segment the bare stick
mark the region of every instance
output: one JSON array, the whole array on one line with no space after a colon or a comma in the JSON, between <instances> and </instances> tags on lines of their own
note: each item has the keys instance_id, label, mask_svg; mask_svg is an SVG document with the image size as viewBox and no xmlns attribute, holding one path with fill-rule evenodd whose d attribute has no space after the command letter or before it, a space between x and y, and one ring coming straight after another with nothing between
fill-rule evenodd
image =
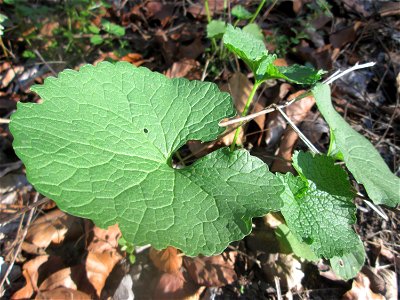
<instances>
[{"instance_id":1,"label":"bare stick","mask_svg":"<svg viewBox=\"0 0 400 300\"><path fill-rule=\"evenodd\" d=\"M334 82L336 80L346 75L347 74L356 70L371 67L373 66L377 63L373 62L368 62L370 63L361 64L361 65L357 63L352 67L344 71L341 71L339 70L336 72L331 76L324 81L322 82L325 84L330 84Z\"/></svg>"},{"instance_id":2,"label":"bare stick","mask_svg":"<svg viewBox=\"0 0 400 300\"><path fill-rule=\"evenodd\" d=\"M283 300L282 295L280 284L280 280L278 276L274 276L274 280L277 294L277 299L279 300Z\"/></svg>"},{"instance_id":3,"label":"bare stick","mask_svg":"<svg viewBox=\"0 0 400 300\"><path fill-rule=\"evenodd\" d=\"M385 212L380 208L372 203L370 201L366 200L364 195L360 193L357 193L357 195L361 196L365 199L362 200L373 210L380 216L385 220L388 221L389 219Z\"/></svg>"},{"instance_id":4,"label":"bare stick","mask_svg":"<svg viewBox=\"0 0 400 300\"><path fill-rule=\"evenodd\" d=\"M26 213L27 211L32 210L37 207L50 201L50 199L46 197L38 201L35 201L31 204L17 212L16 213L1 219L0 220L0 224L4 224L16 219L22 214Z\"/></svg>"},{"instance_id":5,"label":"bare stick","mask_svg":"<svg viewBox=\"0 0 400 300\"><path fill-rule=\"evenodd\" d=\"M312 152L316 154L320 154L320 152L307 138L298 128L290 119L281 108L277 106L276 108L281 114L292 128L299 136L303 141L309 148Z\"/></svg>"},{"instance_id":6,"label":"bare stick","mask_svg":"<svg viewBox=\"0 0 400 300\"><path fill-rule=\"evenodd\" d=\"M0 118L0 124L6 124L10 123L10 119L2 118Z\"/></svg>"}]
</instances>

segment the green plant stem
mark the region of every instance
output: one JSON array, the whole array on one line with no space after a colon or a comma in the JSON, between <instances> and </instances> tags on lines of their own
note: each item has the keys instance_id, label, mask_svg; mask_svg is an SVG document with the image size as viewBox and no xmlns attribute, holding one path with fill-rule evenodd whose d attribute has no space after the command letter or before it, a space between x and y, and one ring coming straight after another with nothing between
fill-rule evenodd
<instances>
[{"instance_id":1,"label":"green plant stem","mask_svg":"<svg viewBox=\"0 0 400 300\"><path fill-rule=\"evenodd\" d=\"M207 17L208 24L210 23L212 19L211 20L211 16L209 8L209 4L208 0L205 0L205 1L204 5ZM217 48L218 47L214 38L211 38L212 48L213 53Z\"/></svg>"},{"instance_id":2,"label":"green plant stem","mask_svg":"<svg viewBox=\"0 0 400 300\"><path fill-rule=\"evenodd\" d=\"M259 5L256 11L253 16L249 22L249 24L253 23L257 17L260 12L262 8L265 4L266 0L262 0Z\"/></svg>"},{"instance_id":3,"label":"green plant stem","mask_svg":"<svg viewBox=\"0 0 400 300\"><path fill-rule=\"evenodd\" d=\"M261 84L263 82L260 82L256 81L254 85L246 102L245 106L241 115L243 117L247 115L251 104L255 94L258 88ZM239 127L236 129L233 141L230 147L230 151L232 151L235 149L236 143L240 133L242 126L243 122L240 122Z\"/></svg>"}]
</instances>

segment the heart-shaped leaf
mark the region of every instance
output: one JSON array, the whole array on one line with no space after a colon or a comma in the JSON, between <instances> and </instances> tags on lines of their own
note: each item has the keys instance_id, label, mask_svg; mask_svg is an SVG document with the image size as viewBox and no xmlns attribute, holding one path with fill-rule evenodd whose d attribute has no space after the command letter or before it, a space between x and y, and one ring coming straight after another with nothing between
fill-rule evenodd
<instances>
[{"instance_id":1,"label":"heart-shaped leaf","mask_svg":"<svg viewBox=\"0 0 400 300\"><path fill-rule=\"evenodd\" d=\"M217 125L221 119L235 114L229 94L220 92L215 84L183 79L168 79L163 75L122 62L117 64L101 63L96 66L83 66L79 72L68 70L61 73L58 78L46 78L44 85L32 87L44 99L42 104L19 103L17 112L11 118L10 129L14 137L14 150L26 165L28 178L38 191L56 201L59 207L71 214L91 219L99 226L104 227L118 223L125 240L136 245L151 244L158 249L174 246L188 255L206 254L211 255L221 252L232 241L241 239L251 231L251 218L281 208L280 194L283 190L281 182L271 173L263 162L243 150L232 152L225 148L216 151L184 169L173 169L171 161L173 153L189 140L214 140L224 130Z\"/></svg>"}]
</instances>

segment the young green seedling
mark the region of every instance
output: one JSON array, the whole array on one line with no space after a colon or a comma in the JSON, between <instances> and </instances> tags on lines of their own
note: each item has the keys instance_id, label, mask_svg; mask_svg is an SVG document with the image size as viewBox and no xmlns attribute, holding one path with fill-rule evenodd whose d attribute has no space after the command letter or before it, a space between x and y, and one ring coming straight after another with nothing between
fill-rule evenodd
<instances>
[{"instance_id":1,"label":"young green seedling","mask_svg":"<svg viewBox=\"0 0 400 300\"><path fill-rule=\"evenodd\" d=\"M47 78L43 84L31 87L43 100L42 104L18 103L17 112L12 115L10 129L14 137L14 150L26 166L28 179L40 193L54 200L61 209L71 214L93 220L100 227L118 224L127 243L139 246L149 244L158 249L174 246L192 257L199 254L212 255L222 252L230 242L242 239L251 231L253 217L261 216L271 211L282 211L292 236L302 250L294 253L307 253L307 257L332 259L332 266L343 277L352 277L362 265L365 254L359 238L351 227L355 220L354 191L344 171L328 156L300 152L293 155L293 164L299 175L273 175L263 162L245 150L222 148L209 154L183 169L173 169L172 155L189 140L211 141L216 139L224 130L219 124L220 120L235 115L231 97L220 91L214 83L167 78L161 74L123 62L113 64L105 62L96 66L86 65L78 71L65 70L56 78ZM357 180L364 184L373 201L395 207L399 202L399 179L390 173L375 150L343 123L330 104L329 88L325 85L316 85L312 90L322 114L330 125L335 139L337 157L342 157ZM273 64L275 56L269 54L260 40L239 29L228 26L223 38L226 47L243 59L254 74L255 83L243 115L247 114L252 99L258 87L267 79L278 78L297 83L314 84L320 77L322 72L300 66L278 67ZM384 176L379 182L374 174L369 174L369 169ZM359 148L368 149L369 157L361 154ZM346 142L349 136L353 142ZM365 176L358 171L362 168Z\"/></svg>"}]
</instances>

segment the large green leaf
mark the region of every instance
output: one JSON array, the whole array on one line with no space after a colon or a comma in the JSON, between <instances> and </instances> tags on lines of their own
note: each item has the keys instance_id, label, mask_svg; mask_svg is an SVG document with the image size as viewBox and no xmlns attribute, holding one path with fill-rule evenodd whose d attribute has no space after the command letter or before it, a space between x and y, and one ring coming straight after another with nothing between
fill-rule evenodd
<instances>
[{"instance_id":1,"label":"large green leaf","mask_svg":"<svg viewBox=\"0 0 400 300\"><path fill-rule=\"evenodd\" d=\"M392 173L378 152L368 140L360 134L355 131L336 111L332 105L330 87L326 84L318 84L312 91L316 100L319 109L333 132L336 152L339 152L347 166L358 182L364 185L369 197L377 204L384 204L393 207L400 203L400 179Z\"/></svg>"},{"instance_id":2,"label":"large green leaf","mask_svg":"<svg viewBox=\"0 0 400 300\"><path fill-rule=\"evenodd\" d=\"M279 176L283 182L287 184L283 197L284 205L281 211L290 230L302 241L308 244L318 257L331 258L335 256L340 256L353 250L353 246L359 239L350 225L355 223L355 207L352 201L353 193L345 171L339 166L334 165L334 160L326 156L300 152L293 155L293 166L301 176L295 177L290 173Z\"/></svg>"},{"instance_id":3,"label":"large green leaf","mask_svg":"<svg viewBox=\"0 0 400 300\"><path fill-rule=\"evenodd\" d=\"M38 191L56 201L60 208L74 215L91 219L98 225L103 227L118 223L125 238L131 243L138 245L150 244L159 249L171 246L179 248L188 255L204 254L209 255L221 252L231 241L241 239L251 231L251 218L280 208L281 201L279 196L283 189L280 182L259 159L251 156L245 151L230 152L225 148L214 152L186 168L177 170L171 167L171 158L174 152L188 140L208 141L216 138L223 130L217 125L220 119L234 114L231 97L226 93L220 92L215 84L183 79L169 79L161 74L152 72L145 68L137 68L127 63L100 63L96 67L89 65L82 67L79 72L68 70L61 73L58 78L46 78L44 85L32 87L44 99L42 104L18 103L18 110L12 117L10 129L14 137L14 149L26 166L28 178Z\"/></svg>"}]
</instances>

